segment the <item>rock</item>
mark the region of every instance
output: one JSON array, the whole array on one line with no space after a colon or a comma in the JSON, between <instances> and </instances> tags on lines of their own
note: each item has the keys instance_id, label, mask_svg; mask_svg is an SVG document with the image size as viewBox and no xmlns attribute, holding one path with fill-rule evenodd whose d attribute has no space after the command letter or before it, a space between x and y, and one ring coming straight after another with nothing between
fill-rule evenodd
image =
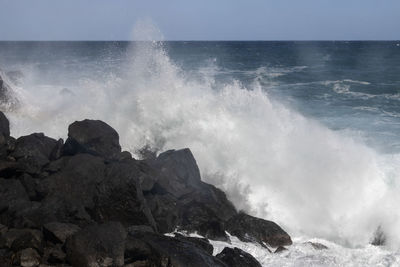
<instances>
[{"instance_id":1,"label":"rock","mask_svg":"<svg viewBox=\"0 0 400 267\"><path fill-rule=\"evenodd\" d=\"M19 264L23 267L34 267L39 265L40 263L40 257L37 251L31 248L26 248L18 253L19 255Z\"/></svg>"},{"instance_id":2,"label":"rock","mask_svg":"<svg viewBox=\"0 0 400 267\"><path fill-rule=\"evenodd\" d=\"M81 230L81 228L76 225L69 223L52 222L44 225L43 226L43 232L45 239L51 242L56 243L65 243L68 237L72 236L72 235Z\"/></svg>"},{"instance_id":3,"label":"rock","mask_svg":"<svg viewBox=\"0 0 400 267\"><path fill-rule=\"evenodd\" d=\"M386 235L383 230L381 226L378 226L378 227L375 232L371 244L375 246L381 246L386 244Z\"/></svg>"},{"instance_id":4,"label":"rock","mask_svg":"<svg viewBox=\"0 0 400 267\"><path fill-rule=\"evenodd\" d=\"M11 249L16 252L27 248L33 248L37 250L38 252L42 252L43 250L43 236L41 232L37 230L22 230L21 234L17 237L14 240L11 245Z\"/></svg>"},{"instance_id":5,"label":"rock","mask_svg":"<svg viewBox=\"0 0 400 267\"><path fill-rule=\"evenodd\" d=\"M307 241L309 242L305 242L305 244L311 245L314 249L319 250L328 249L328 247L320 243L314 242Z\"/></svg>"},{"instance_id":6,"label":"rock","mask_svg":"<svg viewBox=\"0 0 400 267\"><path fill-rule=\"evenodd\" d=\"M213 247L210 243L208 239L204 238L192 237L188 237L178 233L174 233L176 239L181 240L192 243L193 244L197 247L202 249L211 255L213 254Z\"/></svg>"},{"instance_id":7,"label":"rock","mask_svg":"<svg viewBox=\"0 0 400 267\"><path fill-rule=\"evenodd\" d=\"M24 187L28 195L30 200L37 200L36 183L35 179L32 178L32 176L26 173L24 173L19 177L18 178L19 180Z\"/></svg>"},{"instance_id":8,"label":"rock","mask_svg":"<svg viewBox=\"0 0 400 267\"><path fill-rule=\"evenodd\" d=\"M227 264L227 266L232 267L261 267L261 265L253 256L246 252L238 248L233 248L225 247L222 252L216 255L216 257Z\"/></svg>"},{"instance_id":9,"label":"rock","mask_svg":"<svg viewBox=\"0 0 400 267\"><path fill-rule=\"evenodd\" d=\"M280 253L287 250L285 247L281 246L280 246L273 252L276 253Z\"/></svg>"},{"instance_id":10,"label":"rock","mask_svg":"<svg viewBox=\"0 0 400 267\"><path fill-rule=\"evenodd\" d=\"M46 258L48 263L51 264L60 264L65 262L66 258L66 254L62 251L60 247L52 247L50 248L46 248L44 257L42 258Z\"/></svg>"},{"instance_id":11,"label":"rock","mask_svg":"<svg viewBox=\"0 0 400 267\"><path fill-rule=\"evenodd\" d=\"M154 233L154 232L153 228L147 225L134 225L127 228L128 235L130 233L132 233L137 231L142 232L150 232Z\"/></svg>"},{"instance_id":12,"label":"rock","mask_svg":"<svg viewBox=\"0 0 400 267\"><path fill-rule=\"evenodd\" d=\"M8 120L4 113L0 111L0 134L4 136L5 137L9 137L10 135L9 121ZM0 84L2 80L0 75ZM1 88L1 83L0 86Z\"/></svg>"},{"instance_id":13,"label":"rock","mask_svg":"<svg viewBox=\"0 0 400 267\"><path fill-rule=\"evenodd\" d=\"M0 224L0 235L1 235L5 234L8 230L8 227L4 225Z\"/></svg>"},{"instance_id":14,"label":"rock","mask_svg":"<svg viewBox=\"0 0 400 267\"><path fill-rule=\"evenodd\" d=\"M93 266L124 266L124 256L126 233L124 228L120 223L110 222L105 224L89 226L76 233L67 240L66 244L67 260L74 266L90 267Z\"/></svg>"},{"instance_id":15,"label":"rock","mask_svg":"<svg viewBox=\"0 0 400 267\"><path fill-rule=\"evenodd\" d=\"M57 144L57 141L51 138L47 137L42 133L34 133L34 134L23 136L17 139L14 150L11 155L18 161L24 170L29 173L36 174L40 173L42 167L49 163L51 155L53 151Z\"/></svg>"},{"instance_id":16,"label":"rock","mask_svg":"<svg viewBox=\"0 0 400 267\"><path fill-rule=\"evenodd\" d=\"M19 102L13 91L11 87L8 83L8 79L6 75L0 70L0 108L3 110L7 110L14 109L18 106Z\"/></svg>"},{"instance_id":17,"label":"rock","mask_svg":"<svg viewBox=\"0 0 400 267\"><path fill-rule=\"evenodd\" d=\"M0 177L6 178L10 178L16 176L21 170L20 164L14 161L0 160Z\"/></svg>"},{"instance_id":18,"label":"rock","mask_svg":"<svg viewBox=\"0 0 400 267\"><path fill-rule=\"evenodd\" d=\"M257 242L261 244L265 243L272 247L284 246L291 245L292 243L290 236L279 226L276 223L251 216L241 212L237 215L231 218L227 223L226 228L228 232L232 235L237 236L241 241L248 242Z\"/></svg>"},{"instance_id":19,"label":"rock","mask_svg":"<svg viewBox=\"0 0 400 267\"><path fill-rule=\"evenodd\" d=\"M62 155L62 151L64 143L63 139L60 138L57 142L50 155L50 160L55 160L59 159Z\"/></svg>"},{"instance_id":20,"label":"rock","mask_svg":"<svg viewBox=\"0 0 400 267\"><path fill-rule=\"evenodd\" d=\"M97 221L103 222L108 221L120 221L124 226L139 225L150 225L154 230L158 230L156 224L144 197L139 180L140 171L136 161L131 160L127 162L116 162L108 164L105 173L105 178L99 182L94 200L95 204L94 215Z\"/></svg>"},{"instance_id":21,"label":"rock","mask_svg":"<svg viewBox=\"0 0 400 267\"><path fill-rule=\"evenodd\" d=\"M19 249L25 246L31 246L40 250L42 245L42 240L43 240L41 232L37 230L31 229L9 229L8 231L0 236L0 248L6 248L11 249L12 247L14 251Z\"/></svg>"},{"instance_id":22,"label":"rock","mask_svg":"<svg viewBox=\"0 0 400 267\"><path fill-rule=\"evenodd\" d=\"M26 201L30 200L29 199L29 198L25 190L25 189L19 180L11 179L6 179L0 178L0 213L2 213L2 211L6 211L9 207L17 202Z\"/></svg>"},{"instance_id":23,"label":"rock","mask_svg":"<svg viewBox=\"0 0 400 267\"><path fill-rule=\"evenodd\" d=\"M99 120L84 120L82 121L77 121L71 124L68 129L68 138L64 146L63 151L64 155L73 155L79 153L88 153L96 156L100 156L106 159L113 159L118 158L121 152L121 148L119 142L119 135L114 129L107 124Z\"/></svg>"},{"instance_id":24,"label":"rock","mask_svg":"<svg viewBox=\"0 0 400 267\"><path fill-rule=\"evenodd\" d=\"M147 262L148 266L171 266L180 267L189 266L193 267L222 266L226 266L225 264L202 249L191 242L188 242L184 240L153 233L145 232L136 232L133 234L129 234L127 238L125 254L126 259L125 263L129 264L140 261L144 261Z\"/></svg>"},{"instance_id":25,"label":"rock","mask_svg":"<svg viewBox=\"0 0 400 267\"><path fill-rule=\"evenodd\" d=\"M104 180L105 166L103 159L87 154L80 154L70 157L64 157L54 163L58 165L59 170L50 175L46 178L40 180L37 187L37 191L41 198L41 221L37 223L43 224L54 221L60 221L76 223L82 219L85 221L90 221L90 216L87 212L93 210L95 206L94 199L97 191L97 187L100 182Z\"/></svg>"}]
</instances>

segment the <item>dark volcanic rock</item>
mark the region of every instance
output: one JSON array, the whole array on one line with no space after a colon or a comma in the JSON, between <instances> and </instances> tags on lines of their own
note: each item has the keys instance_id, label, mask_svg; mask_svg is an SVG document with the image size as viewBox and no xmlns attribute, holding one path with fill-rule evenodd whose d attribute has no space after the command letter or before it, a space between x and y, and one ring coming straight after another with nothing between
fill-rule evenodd
<instances>
[{"instance_id":1,"label":"dark volcanic rock","mask_svg":"<svg viewBox=\"0 0 400 267\"><path fill-rule=\"evenodd\" d=\"M76 233L68 239L66 243L67 259L74 266L88 267L95 266L124 266L124 257L126 233L121 223L111 222L106 224L90 226Z\"/></svg>"},{"instance_id":2,"label":"dark volcanic rock","mask_svg":"<svg viewBox=\"0 0 400 267\"><path fill-rule=\"evenodd\" d=\"M98 221L120 221L124 226L137 225L149 225L155 230L157 230L157 226L144 198L139 178L140 174L140 168L138 164L135 160L131 160L122 163L118 162L112 163L108 165L105 171L105 178L98 184L95 198L95 216Z\"/></svg>"},{"instance_id":3,"label":"dark volcanic rock","mask_svg":"<svg viewBox=\"0 0 400 267\"><path fill-rule=\"evenodd\" d=\"M4 113L0 111L0 134L4 136L5 137L9 137L10 135L9 122L7 118ZM1 77L0 80L1 82Z\"/></svg>"},{"instance_id":4,"label":"dark volcanic rock","mask_svg":"<svg viewBox=\"0 0 400 267\"><path fill-rule=\"evenodd\" d=\"M148 263L148 266L168 266L183 267L190 266L194 267L221 266L226 266L225 264L205 251L197 245L192 242L188 242L184 240L153 233L145 232L134 232L136 233L128 235L126 243L125 258L125 264L133 263L139 261L144 261Z\"/></svg>"},{"instance_id":5,"label":"dark volcanic rock","mask_svg":"<svg viewBox=\"0 0 400 267\"><path fill-rule=\"evenodd\" d=\"M273 247L291 245L292 243L290 236L279 226L276 223L251 216L244 213L240 213L232 218L227 222L227 231L231 234L237 236L241 241L248 242L253 242L255 241L261 244L265 243Z\"/></svg>"},{"instance_id":6,"label":"dark volcanic rock","mask_svg":"<svg viewBox=\"0 0 400 267\"><path fill-rule=\"evenodd\" d=\"M68 237L72 236L74 234L80 230L82 229L76 225L68 223L52 222L48 223L43 226L43 232L45 239L54 243L65 243Z\"/></svg>"},{"instance_id":7,"label":"dark volcanic rock","mask_svg":"<svg viewBox=\"0 0 400 267\"><path fill-rule=\"evenodd\" d=\"M225 247L222 252L216 255L216 257L227 264L227 266L232 267L261 267L261 265L253 256L248 253L243 251L243 250L237 248L233 248Z\"/></svg>"},{"instance_id":8,"label":"dark volcanic rock","mask_svg":"<svg viewBox=\"0 0 400 267\"><path fill-rule=\"evenodd\" d=\"M107 159L118 159L121 152L121 148L119 142L119 135L114 129L107 124L99 120L84 120L82 121L77 121L71 124L68 129L68 138L65 144L63 153L67 155L73 155L79 153L87 153L103 157Z\"/></svg>"},{"instance_id":9,"label":"dark volcanic rock","mask_svg":"<svg viewBox=\"0 0 400 267\"><path fill-rule=\"evenodd\" d=\"M18 252L17 256L15 259L14 265L19 265L23 267L34 267L39 266L40 262L40 256L37 251L31 248L27 248L23 250L19 252Z\"/></svg>"},{"instance_id":10,"label":"dark volcanic rock","mask_svg":"<svg viewBox=\"0 0 400 267\"><path fill-rule=\"evenodd\" d=\"M3 74L1 70L0 71L0 108L3 110L12 109L17 107L19 102L11 88L10 85L5 82L6 75Z\"/></svg>"},{"instance_id":11,"label":"dark volcanic rock","mask_svg":"<svg viewBox=\"0 0 400 267\"><path fill-rule=\"evenodd\" d=\"M7 248L12 249L15 251L29 247L34 248L41 251L43 240L42 234L39 230L31 229L10 229L5 233L0 236L0 248Z\"/></svg>"},{"instance_id":12,"label":"dark volcanic rock","mask_svg":"<svg viewBox=\"0 0 400 267\"><path fill-rule=\"evenodd\" d=\"M42 133L35 133L30 135L21 137L17 139L13 153L11 155L16 158L18 162L21 166L26 172L35 174L40 172L42 167L50 162L50 157L53 151L57 144L57 141L51 138L47 137Z\"/></svg>"},{"instance_id":13,"label":"dark volcanic rock","mask_svg":"<svg viewBox=\"0 0 400 267\"><path fill-rule=\"evenodd\" d=\"M174 235L177 239L192 243L196 246L202 249L207 252L211 255L213 254L213 247L210 243L208 239L204 238L192 237L188 237L181 234L175 233Z\"/></svg>"},{"instance_id":14,"label":"dark volcanic rock","mask_svg":"<svg viewBox=\"0 0 400 267\"><path fill-rule=\"evenodd\" d=\"M328 249L328 247L320 243L314 242L312 242L308 241L310 242L305 242L305 244L307 244L311 245L314 249L319 250Z\"/></svg>"},{"instance_id":15,"label":"dark volcanic rock","mask_svg":"<svg viewBox=\"0 0 400 267\"><path fill-rule=\"evenodd\" d=\"M235 215L236 211L232 204L228 201L224 193L213 186L202 182L200 178L200 173L195 160L189 149L176 150L171 150L160 154L158 158L146 161L155 171L156 182L151 190L145 192L146 199L159 228L160 232L172 232L176 227L190 231L197 231L209 238L214 239L227 240L223 227L223 222ZM210 230L208 226L214 226Z\"/></svg>"},{"instance_id":16,"label":"dark volcanic rock","mask_svg":"<svg viewBox=\"0 0 400 267\"><path fill-rule=\"evenodd\" d=\"M7 211L11 205L17 204L15 203L19 202L27 201L30 199L29 198L23 186L19 180L10 179L6 179L0 178L0 215L3 211Z\"/></svg>"}]
</instances>

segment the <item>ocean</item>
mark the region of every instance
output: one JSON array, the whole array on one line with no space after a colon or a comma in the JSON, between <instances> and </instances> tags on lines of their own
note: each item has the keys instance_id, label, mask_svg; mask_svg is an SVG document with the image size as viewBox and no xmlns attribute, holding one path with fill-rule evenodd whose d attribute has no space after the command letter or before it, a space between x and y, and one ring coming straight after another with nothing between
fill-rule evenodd
<instances>
[{"instance_id":1,"label":"ocean","mask_svg":"<svg viewBox=\"0 0 400 267\"><path fill-rule=\"evenodd\" d=\"M272 255L253 244L233 243L257 255L257 259L266 266L400 266L400 212L398 206L400 196L400 42L293 41L281 42L258 41L194 42L177 41L173 42L0 42L0 69L9 75L8 80L20 102L20 107L5 111L11 122L11 134L16 137L34 132L43 132L52 137L65 139L67 126L74 121L87 118L103 120L118 130L122 147L139 157L138 152L145 144L158 151L189 147L195 156L204 180L223 189L236 207L257 216L278 222L293 238L296 243L287 251L278 255ZM387 238L387 246L377 247L369 245L378 226L382 228ZM304 242L312 240L329 246L328 250L316 251Z\"/></svg>"}]
</instances>

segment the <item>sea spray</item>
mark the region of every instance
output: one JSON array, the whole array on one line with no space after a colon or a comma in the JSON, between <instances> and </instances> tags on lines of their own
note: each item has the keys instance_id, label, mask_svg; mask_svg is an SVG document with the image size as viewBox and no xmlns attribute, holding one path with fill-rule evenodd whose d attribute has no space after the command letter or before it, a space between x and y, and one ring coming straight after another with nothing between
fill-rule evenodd
<instances>
[{"instance_id":1,"label":"sea spray","mask_svg":"<svg viewBox=\"0 0 400 267\"><path fill-rule=\"evenodd\" d=\"M146 144L159 151L175 148L190 147L200 167L203 179L226 190L230 198L238 208L277 222L286 228L292 235L324 238L350 246L366 245L379 225L388 233L388 243L396 245L400 235L397 229L399 212L395 209L399 199L398 195L396 158L387 159L355 139L331 130L316 122L301 115L290 108L270 99L265 89L256 80L251 87L245 87L238 81L217 85L212 72L203 73L202 79L194 79L170 59L160 42L141 42L133 44L129 62L118 75L103 75L108 79L83 79L68 88L72 94L62 94L64 88L47 84L45 79L41 85L24 84L19 90L23 104L20 109L9 113L13 135L17 136L40 130L53 137L66 137L65 128L73 121L88 118L105 120L119 132L123 148L135 153Z\"/></svg>"}]
</instances>

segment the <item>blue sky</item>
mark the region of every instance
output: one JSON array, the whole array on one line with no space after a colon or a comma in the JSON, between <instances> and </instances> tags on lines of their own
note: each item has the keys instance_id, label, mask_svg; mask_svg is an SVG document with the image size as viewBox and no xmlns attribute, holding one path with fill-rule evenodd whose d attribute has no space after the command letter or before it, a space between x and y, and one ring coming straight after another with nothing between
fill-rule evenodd
<instances>
[{"instance_id":1,"label":"blue sky","mask_svg":"<svg viewBox=\"0 0 400 267\"><path fill-rule=\"evenodd\" d=\"M400 40L400 0L196 0L161 0L157 1L147 0L138 1L134 0L0 0L0 40L130 40L135 23L142 18L150 19L156 24L167 40Z\"/></svg>"}]
</instances>

